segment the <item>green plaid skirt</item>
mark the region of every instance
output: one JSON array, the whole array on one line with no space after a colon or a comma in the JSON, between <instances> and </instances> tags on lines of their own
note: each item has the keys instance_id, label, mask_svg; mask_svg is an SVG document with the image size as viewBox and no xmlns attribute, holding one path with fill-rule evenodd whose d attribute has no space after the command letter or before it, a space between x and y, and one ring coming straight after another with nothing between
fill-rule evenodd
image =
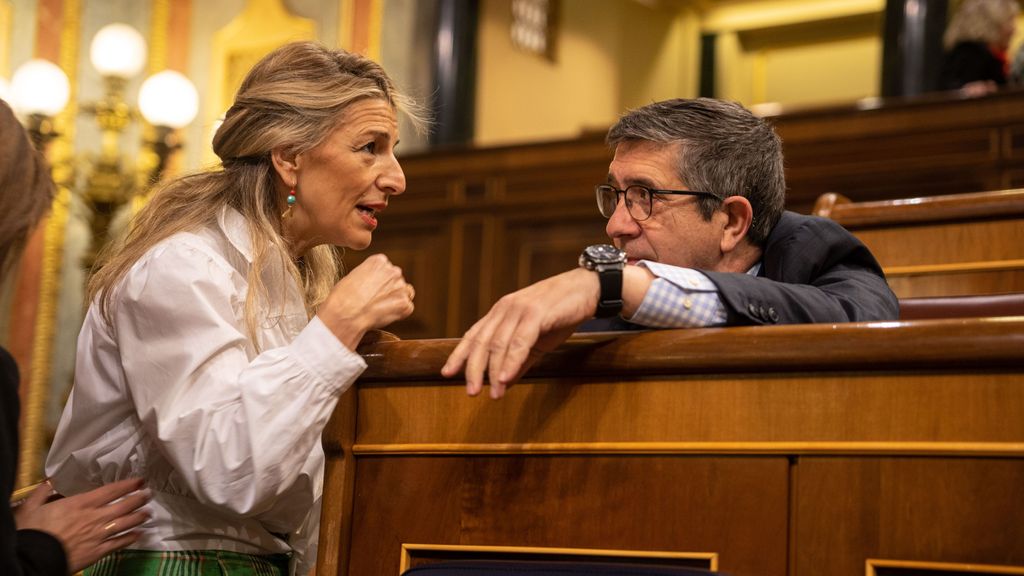
<instances>
[{"instance_id":1,"label":"green plaid skirt","mask_svg":"<svg viewBox=\"0 0 1024 576\"><path fill-rule=\"evenodd\" d=\"M82 572L85 576L289 576L290 554L254 555L217 550L169 551L122 550L105 556L95 564Z\"/></svg>"}]
</instances>

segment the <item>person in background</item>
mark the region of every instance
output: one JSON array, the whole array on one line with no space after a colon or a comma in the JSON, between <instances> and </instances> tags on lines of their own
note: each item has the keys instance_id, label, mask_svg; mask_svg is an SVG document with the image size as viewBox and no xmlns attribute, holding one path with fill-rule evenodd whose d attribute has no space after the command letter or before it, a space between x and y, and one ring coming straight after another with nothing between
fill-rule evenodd
<instances>
[{"instance_id":1,"label":"person in background","mask_svg":"<svg viewBox=\"0 0 1024 576\"><path fill-rule=\"evenodd\" d=\"M946 90L959 90L967 96L978 96L991 93L1008 84L1008 50L1010 41L1016 29L1016 18L1020 10L1017 0L963 0L947 28L944 37L945 52L940 72L939 88Z\"/></svg>"},{"instance_id":2,"label":"person in background","mask_svg":"<svg viewBox=\"0 0 1024 576\"><path fill-rule=\"evenodd\" d=\"M13 509L6 503L0 507L0 574L7 576L37 575L41 576L62 575L81 570L106 554L134 542L140 535L135 529L148 517L142 507L148 499L140 478L133 478L111 484L80 495L47 503L53 488L45 481ZM6 103L0 100L0 251L0 278L5 277L11 270L28 237L50 206L54 187L45 160L32 146L27 135ZM0 484L5 502L10 501L14 486L19 446L19 375L17 365L9 353L0 346Z\"/></svg>"},{"instance_id":3,"label":"person in background","mask_svg":"<svg viewBox=\"0 0 1024 576\"><path fill-rule=\"evenodd\" d=\"M464 372L468 395L478 395L487 376L492 398L498 398L535 360L558 345L590 318L587 330L600 330L896 320L899 312L897 299L887 285L881 268L865 245L834 221L785 211L785 183L781 142L770 125L737 103L703 98L663 100L628 112L608 131L607 142L615 150L605 183L595 186L597 208L608 221L606 232L615 244L585 247L575 269L538 282L502 298L463 337L441 370L446 378Z\"/></svg>"},{"instance_id":4,"label":"person in background","mask_svg":"<svg viewBox=\"0 0 1024 576\"><path fill-rule=\"evenodd\" d=\"M414 292L399 269L381 255L371 256L341 279L333 246L365 250L389 201L405 191L405 177L394 152L399 140L397 114L403 110L417 120L417 109L399 93L384 70L368 58L308 42L296 42L273 51L256 64L243 81L212 143L223 168L181 177L156 190L129 227L127 238L104 253L89 286L90 306L79 338L75 381L45 467L59 490L74 493L134 475L144 476L152 493L151 515L138 542L99 561L94 574L216 574L277 576L308 573L316 558L324 466L321 434L338 400L367 366L355 350L365 333L406 317L413 311Z\"/></svg>"}]
</instances>

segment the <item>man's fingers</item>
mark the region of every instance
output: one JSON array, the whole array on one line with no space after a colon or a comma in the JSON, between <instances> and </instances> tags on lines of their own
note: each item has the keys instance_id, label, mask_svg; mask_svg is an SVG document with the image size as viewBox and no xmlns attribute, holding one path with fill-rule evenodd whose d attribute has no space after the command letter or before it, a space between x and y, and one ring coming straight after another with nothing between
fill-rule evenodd
<instances>
[{"instance_id":1,"label":"man's fingers","mask_svg":"<svg viewBox=\"0 0 1024 576\"><path fill-rule=\"evenodd\" d=\"M441 372L444 377L453 377L463 370L470 346L473 337L478 330L481 320L474 324L462 337L456 347L449 356L444 366L442 367Z\"/></svg>"},{"instance_id":2,"label":"man's fingers","mask_svg":"<svg viewBox=\"0 0 1024 576\"><path fill-rule=\"evenodd\" d=\"M501 313L493 310L476 323L466 332L442 369L442 375L449 377L455 376L461 371L465 376L467 395L474 396L479 394L483 385L483 371L486 366L486 351L487 343L494 329L493 326L496 319L500 322Z\"/></svg>"},{"instance_id":3,"label":"man's fingers","mask_svg":"<svg viewBox=\"0 0 1024 576\"><path fill-rule=\"evenodd\" d=\"M511 343L518 339L517 334L524 326L521 318L510 318L506 316L496 330L488 347L489 352L488 365L488 375L491 387L490 396L495 399L502 397L508 384L508 380L500 377L503 373L502 368L506 361Z\"/></svg>"},{"instance_id":4,"label":"man's fingers","mask_svg":"<svg viewBox=\"0 0 1024 576\"><path fill-rule=\"evenodd\" d=\"M467 387L467 393L472 396L479 394L483 387L484 377L489 353L487 340L481 339L473 339L469 348L468 355L464 368L464 375Z\"/></svg>"},{"instance_id":5,"label":"man's fingers","mask_svg":"<svg viewBox=\"0 0 1024 576\"><path fill-rule=\"evenodd\" d=\"M525 364L528 359L539 336L539 327L534 323L524 323L514 337L503 363L499 368L498 379L505 385L511 384L520 377L526 368ZM538 358L543 354L538 354Z\"/></svg>"},{"instance_id":6,"label":"man's fingers","mask_svg":"<svg viewBox=\"0 0 1024 576\"><path fill-rule=\"evenodd\" d=\"M531 323L528 328L517 335L519 339L510 346L510 352L502 369L501 378L507 385L516 381L540 359L546 354L556 348L575 332L577 325L571 325L548 332L542 333L539 325Z\"/></svg>"}]
</instances>

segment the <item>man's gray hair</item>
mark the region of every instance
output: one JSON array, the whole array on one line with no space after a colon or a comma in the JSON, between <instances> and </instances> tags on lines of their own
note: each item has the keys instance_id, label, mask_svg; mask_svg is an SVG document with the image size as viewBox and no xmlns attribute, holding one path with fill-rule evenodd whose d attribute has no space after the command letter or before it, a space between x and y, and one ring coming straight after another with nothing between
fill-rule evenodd
<instances>
[{"instance_id":1,"label":"man's gray hair","mask_svg":"<svg viewBox=\"0 0 1024 576\"><path fill-rule=\"evenodd\" d=\"M785 181L781 140L770 125L737 103L707 98L675 99L658 102L627 112L610 130L605 141L613 148L626 141L645 141L669 145L681 144L677 172L681 180L689 189L713 193L722 198L738 195L748 198L753 208L753 219L748 236L754 244L763 245L784 210L785 194ZM719 198L699 197L700 214L708 221L721 204Z\"/></svg>"}]
</instances>

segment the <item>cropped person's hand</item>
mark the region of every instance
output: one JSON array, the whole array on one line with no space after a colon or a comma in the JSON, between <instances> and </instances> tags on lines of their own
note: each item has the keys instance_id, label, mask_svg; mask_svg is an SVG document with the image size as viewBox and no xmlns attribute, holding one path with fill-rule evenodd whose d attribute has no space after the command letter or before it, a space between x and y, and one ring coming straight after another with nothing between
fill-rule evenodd
<instances>
[{"instance_id":1,"label":"cropped person's hand","mask_svg":"<svg viewBox=\"0 0 1024 576\"><path fill-rule=\"evenodd\" d=\"M140 535L136 528L149 518L149 513L141 507L151 498L147 490L142 490L143 481L140 477L120 481L80 494L46 503L47 498L52 494L52 487L46 482L35 489L15 511L15 521L19 530L30 529L49 533L60 541L65 551L71 572L75 573L94 563L107 554L122 548L136 541Z\"/></svg>"},{"instance_id":2,"label":"cropped person's hand","mask_svg":"<svg viewBox=\"0 0 1024 576\"><path fill-rule=\"evenodd\" d=\"M486 315L468 330L448 359L441 372L444 377L452 377L461 372L465 373L467 394L474 396L481 392L486 374L490 382L490 396L496 399L504 395L506 387L513 383L542 356L554 349L572 334L579 324L593 316L599 297L599 282L595 273L581 269L576 269L544 280L501 298Z\"/></svg>"},{"instance_id":3,"label":"cropped person's hand","mask_svg":"<svg viewBox=\"0 0 1024 576\"><path fill-rule=\"evenodd\" d=\"M393 264L381 253L368 258L338 282L317 313L320 318L345 346L354 350L365 332L370 329L381 328L409 316L414 310L413 300L415 295L413 287L405 281L401 269Z\"/></svg>"},{"instance_id":4,"label":"cropped person's hand","mask_svg":"<svg viewBox=\"0 0 1024 576\"><path fill-rule=\"evenodd\" d=\"M999 88L997 84L991 80L979 80L977 81L969 82L961 87L960 91L963 96L970 98L983 96L997 92Z\"/></svg>"}]
</instances>

